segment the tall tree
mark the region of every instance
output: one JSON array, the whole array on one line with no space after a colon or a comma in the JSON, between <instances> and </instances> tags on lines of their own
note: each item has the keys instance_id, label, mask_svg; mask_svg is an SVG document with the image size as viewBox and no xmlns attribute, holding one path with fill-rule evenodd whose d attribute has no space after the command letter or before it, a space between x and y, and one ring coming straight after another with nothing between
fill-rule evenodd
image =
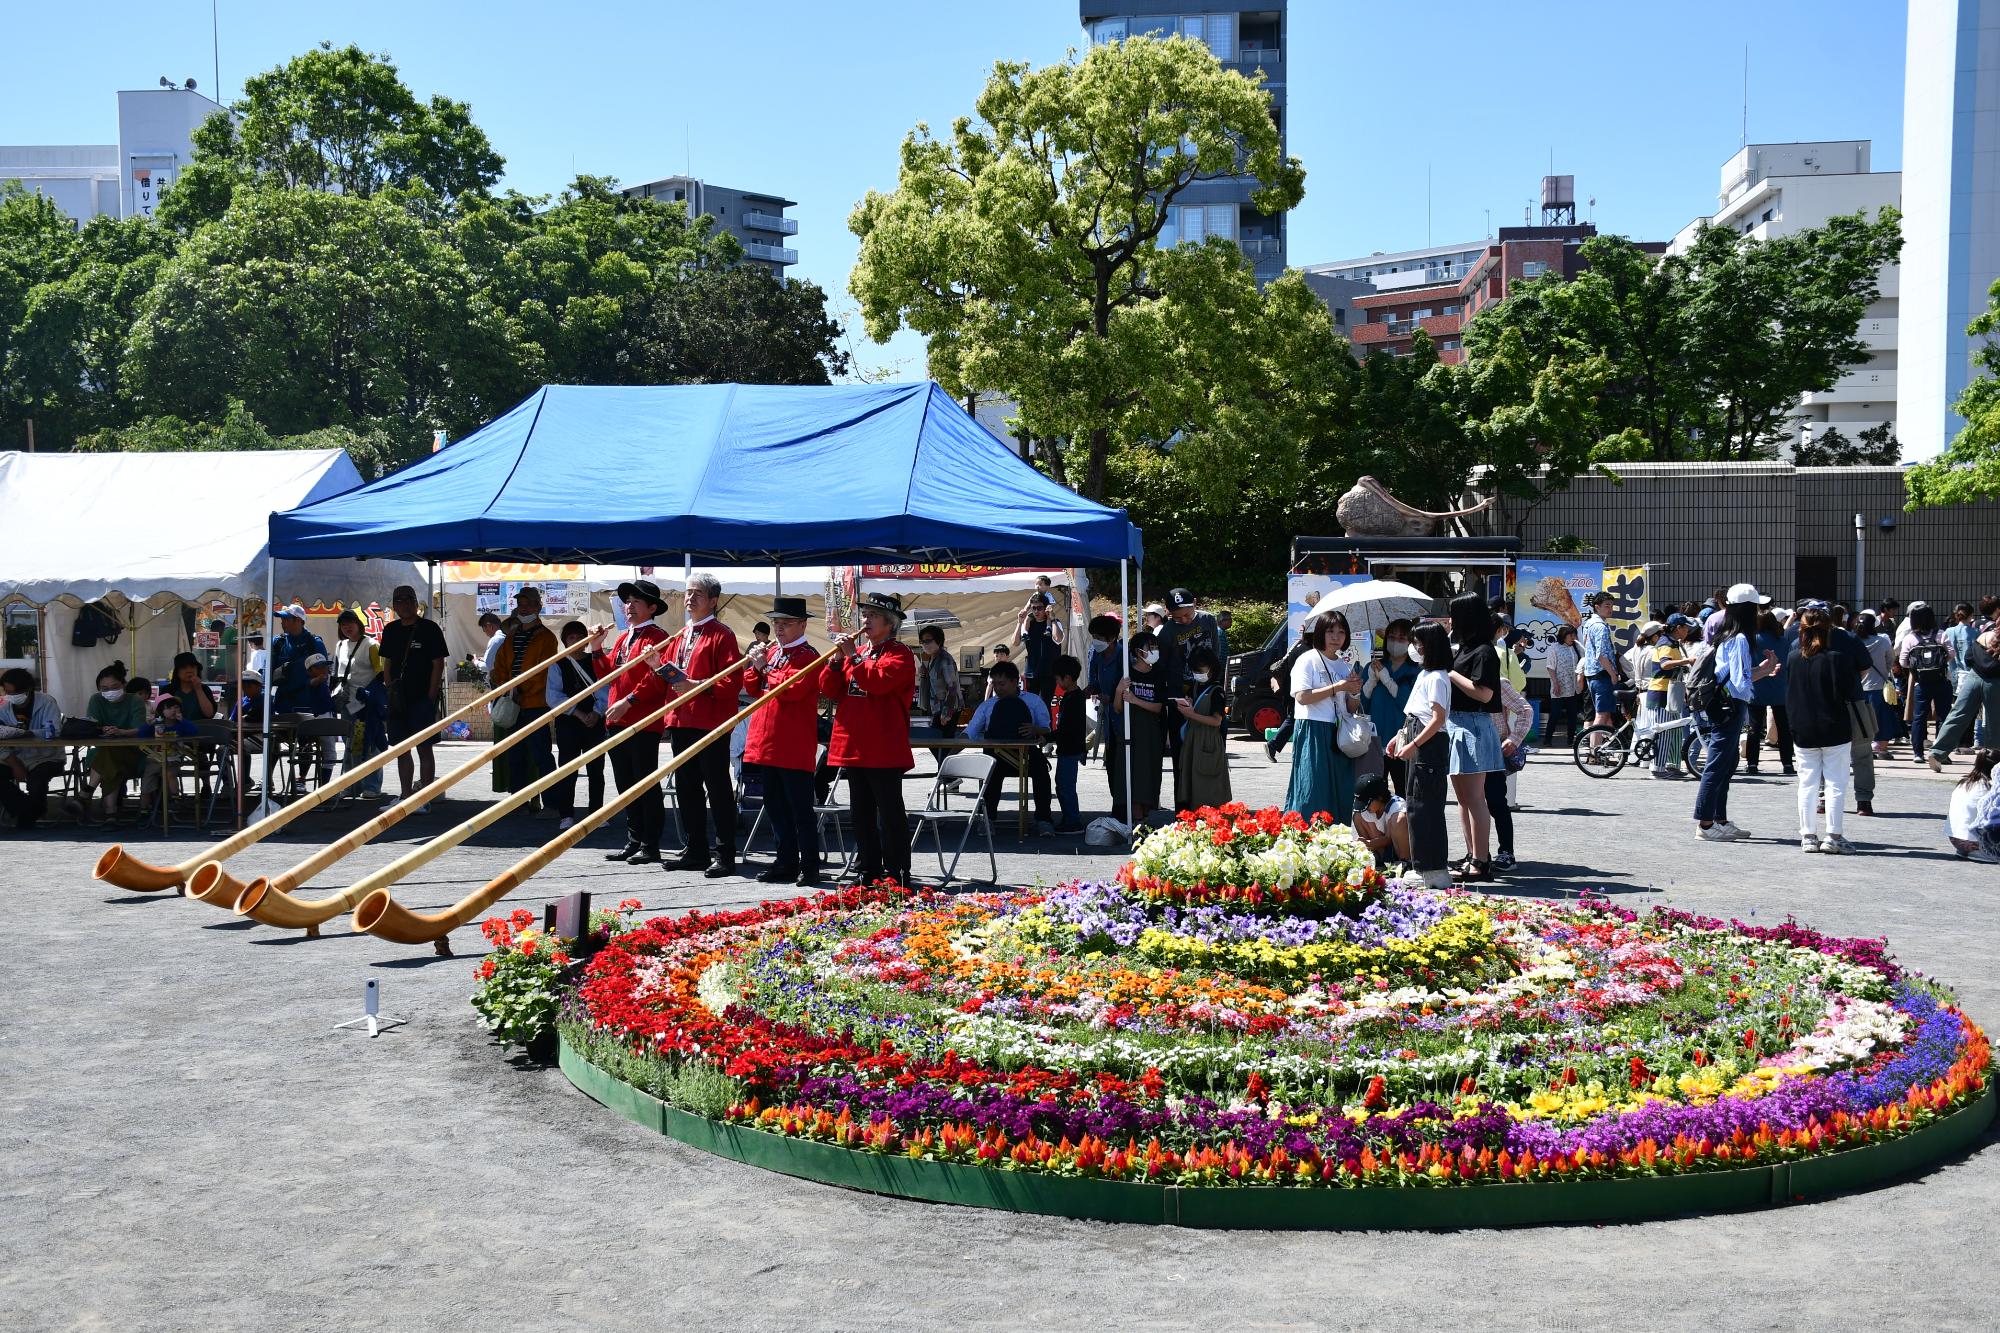
<instances>
[{"instance_id":1,"label":"tall tree","mask_svg":"<svg viewBox=\"0 0 2000 1333\"><path fill-rule=\"evenodd\" d=\"M1094 47L1080 61L1043 68L1000 62L976 103L977 120L961 117L942 142L920 124L903 145L897 189L886 195L870 192L849 220L863 244L849 284L877 341L906 326L928 337L930 373L958 398L995 390L1019 403L1019 428L1044 446L1053 474L1092 499L1106 497L1108 462L1116 445L1165 440L1201 419L1208 396L1176 372L1205 338L1214 307L1239 304L1250 275L1234 245L1215 238L1202 245L1161 245L1185 193L1200 179L1248 174L1260 182L1254 206L1271 215L1296 206L1303 194L1304 170L1283 154L1267 95L1257 83L1224 69L1205 45L1178 37L1163 41L1139 37Z\"/></svg>"},{"instance_id":2,"label":"tall tree","mask_svg":"<svg viewBox=\"0 0 2000 1333\"><path fill-rule=\"evenodd\" d=\"M22 329L37 285L66 277L74 265L75 234L68 218L45 195L27 193L17 182L0 182L0 447L13 448L26 442L27 424L43 404L33 381L22 372Z\"/></svg>"},{"instance_id":3,"label":"tall tree","mask_svg":"<svg viewBox=\"0 0 2000 1333\"><path fill-rule=\"evenodd\" d=\"M1904 475L1911 509L2000 496L2000 340L2000 281L1989 290L1989 307L1967 327L1968 336L1982 340L1972 355L1978 371L1959 396L1954 409L1966 423L1947 448L1934 459L1912 466Z\"/></svg>"}]
</instances>

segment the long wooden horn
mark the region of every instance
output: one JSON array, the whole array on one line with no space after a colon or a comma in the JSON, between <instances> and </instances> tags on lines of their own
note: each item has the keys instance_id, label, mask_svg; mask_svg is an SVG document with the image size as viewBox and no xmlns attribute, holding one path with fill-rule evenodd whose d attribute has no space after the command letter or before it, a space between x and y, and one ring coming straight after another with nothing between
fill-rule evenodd
<instances>
[{"instance_id":1,"label":"long wooden horn","mask_svg":"<svg viewBox=\"0 0 2000 1333\"><path fill-rule=\"evenodd\" d=\"M502 819L544 791L610 751L624 737L620 735L604 741L521 790L423 844L341 892L316 900L301 900L290 895L289 889L304 881L295 872L316 873L318 856L275 878L254 880L233 899L235 911L265 924L286 928L314 928L353 906L376 889L387 887L467 838ZM726 679L735 677L750 659L746 656L630 725L632 729L643 728ZM208 871L205 866L195 882Z\"/></svg>"},{"instance_id":2,"label":"long wooden horn","mask_svg":"<svg viewBox=\"0 0 2000 1333\"><path fill-rule=\"evenodd\" d=\"M134 892L153 892L180 887L203 863L222 861L267 837L330 798L336 796L490 702L518 687L521 678L515 678L491 689L434 724L361 763L312 792L193 857L171 866L156 866L138 859L117 843L100 855L93 872L94 878ZM539 671L551 667L589 644L587 638L533 669Z\"/></svg>"},{"instance_id":3,"label":"long wooden horn","mask_svg":"<svg viewBox=\"0 0 2000 1333\"><path fill-rule=\"evenodd\" d=\"M357 828L268 882L286 891L302 886L320 871L342 859L513 747L587 700L600 688L643 662L636 657L580 693L551 708L545 716L495 742L479 754L377 814ZM262 880L246 884L227 873L216 860L205 861L188 880L188 896L229 911ZM345 907L335 907L332 915Z\"/></svg>"},{"instance_id":4,"label":"long wooden horn","mask_svg":"<svg viewBox=\"0 0 2000 1333\"><path fill-rule=\"evenodd\" d=\"M709 745L729 734L739 722L803 680L817 680L819 669L838 649L830 648L806 668L766 692L709 733L579 823L518 862L450 908L436 913L415 913L396 902L386 889L372 892L352 911L352 928L398 943L413 944L436 942L444 952L443 939L454 928L466 924L587 837Z\"/></svg>"}]
</instances>

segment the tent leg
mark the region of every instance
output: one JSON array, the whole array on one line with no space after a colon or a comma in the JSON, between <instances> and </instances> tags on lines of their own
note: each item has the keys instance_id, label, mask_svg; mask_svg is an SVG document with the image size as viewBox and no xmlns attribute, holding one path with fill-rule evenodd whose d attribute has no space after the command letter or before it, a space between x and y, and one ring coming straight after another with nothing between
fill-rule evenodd
<instances>
[{"instance_id":1,"label":"tent leg","mask_svg":"<svg viewBox=\"0 0 2000 1333\"><path fill-rule=\"evenodd\" d=\"M266 678L259 696L262 704L261 734L262 738L263 780L260 802L252 814L253 820L260 821L277 812L279 807L272 799L274 762L272 720L273 714L271 664L275 658L274 618L275 592L275 556L271 555L267 547L267 578L265 603ZM239 624L239 644L244 632Z\"/></svg>"},{"instance_id":2,"label":"tent leg","mask_svg":"<svg viewBox=\"0 0 2000 1333\"><path fill-rule=\"evenodd\" d=\"M1132 764L1130 695L1123 702L1121 734L1118 743L1122 751L1121 766L1125 789L1124 809L1127 816L1128 829L1136 830L1138 822L1132 799ZM1129 680L1131 671L1131 640L1138 618L1133 615L1133 604L1127 600L1128 584L1131 563L1129 558L1120 562L1121 586L1121 611L1125 617L1125 633L1122 637L1123 667L1125 678ZM1143 571L1139 575L1140 596L1143 600Z\"/></svg>"}]
</instances>

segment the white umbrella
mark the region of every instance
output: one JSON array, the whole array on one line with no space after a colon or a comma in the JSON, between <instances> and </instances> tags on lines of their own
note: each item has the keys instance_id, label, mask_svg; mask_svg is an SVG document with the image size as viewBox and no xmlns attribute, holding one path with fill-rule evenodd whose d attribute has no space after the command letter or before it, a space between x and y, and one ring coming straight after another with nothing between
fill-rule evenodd
<instances>
[{"instance_id":1,"label":"white umbrella","mask_svg":"<svg viewBox=\"0 0 2000 1333\"><path fill-rule=\"evenodd\" d=\"M1365 649L1369 636L1378 634L1391 622L1398 619L1416 620L1430 614L1435 599L1415 588L1397 581L1371 579L1333 589L1313 605L1309 614L1315 616L1338 609L1346 616L1355 647Z\"/></svg>"}]
</instances>

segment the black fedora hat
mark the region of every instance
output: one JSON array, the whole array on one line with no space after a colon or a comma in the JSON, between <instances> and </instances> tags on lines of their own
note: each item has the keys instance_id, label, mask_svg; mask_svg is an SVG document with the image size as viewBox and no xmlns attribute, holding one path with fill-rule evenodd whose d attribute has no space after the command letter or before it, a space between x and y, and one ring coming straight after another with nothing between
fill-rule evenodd
<instances>
[{"instance_id":1,"label":"black fedora hat","mask_svg":"<svg viewBox=\"0 0 2000 1333\"><path fill-rule=\"evenodd\" d=\"M640 579L621 583L615 593L621 601L628 600L635 596L642 598L652 603L657 613L666 611L668 605L661 595L658 585L651 580Z\"/></svg>"},{"instance_id":2,"label":"black fedora hat","mask_svg":"<svg viewBox=\"0 0 2000 1333\"><path fill-rule=\"evenodd\" d=\"M803 620L808 618L807 601L803 596L773 596L770 609L765 614L774 618L790 618Z\"/></svg>"},{"instance_id":3,"label":"black fedora hat","mask_svg":"<svg viewBox=\"0 0 2000 1333\"><path fill-rule=\"evenodd\" d=\"M902 607L900 596L888 593L876 592L865 595L856 609L860 611L873 610L892 617L900 624L905 618L906 614Z\"/></svg>"}]
</instances>

